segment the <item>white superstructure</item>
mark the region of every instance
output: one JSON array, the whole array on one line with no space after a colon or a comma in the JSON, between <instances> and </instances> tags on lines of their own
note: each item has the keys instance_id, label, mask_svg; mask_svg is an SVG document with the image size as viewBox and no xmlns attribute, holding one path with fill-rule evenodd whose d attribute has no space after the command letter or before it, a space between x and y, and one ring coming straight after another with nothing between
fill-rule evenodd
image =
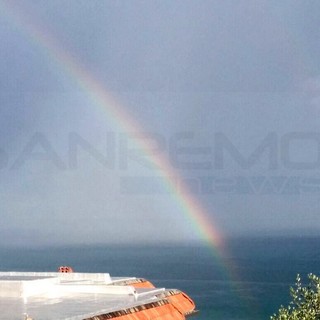
<instances>
[{"instance_id":1,"label":"white superstructure","mask_svg":"<svg viewBox=\"0 0 320 320\"><path fill-rule=\"evenodd\" d=\"M64 320L78 320L89 319L100 315L104 315L122 310L129 310L135 307L147 305L151 303L167 303L163 296L167 291L163 288L136 288L132 285L117 285L117 283L125 283L135 282L136 278L129 277L117 278L113 278L107 273L55 273L9 272L0 272L0 318L3 320L23 319L43 320L47 319Z\"/></svg>"}]
</instances>

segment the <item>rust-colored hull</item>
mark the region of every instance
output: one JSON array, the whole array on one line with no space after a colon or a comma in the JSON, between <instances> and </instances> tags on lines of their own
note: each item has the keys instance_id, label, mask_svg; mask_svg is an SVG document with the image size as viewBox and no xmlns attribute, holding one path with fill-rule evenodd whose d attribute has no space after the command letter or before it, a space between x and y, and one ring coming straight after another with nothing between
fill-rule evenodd
<instances>
[{"instance_id":1,"label":"rust-colored hull","mask_svg":"<svg viewBox=\"0 0 320 320\"><path fill-rule=\"evenodd\" d=\"M170 303L171 304L183 314L187 316L194 313L195 311L195 304L191 298L189 296L182 292L178 290L174 289L175 290L169 290L156 296L158 297L167 299Z\"/></svg>"},{"instance_id":2,"label":"rust-colored hull","mask_svg":"<svg viewBox=\"0 0 320 320\"><path fill-rule=\"evenodd\" d=\"M195 304L191 298L187 295L179 290L174 289L172 290L168 290L156 296L159 298L169 302L170 307L162 307L160 310L164 309L167 314L165 318L160 317L160 314L157 319L167 319L167 320L171 319L169 315L173 314L172 310L178 310L183 316L182 320L187 316L195 313ZM155 286L149 281L145 279L141 278L133 279L120 282L117 282L117 285L128 285L132 286L136 288L155 288ZM144 315L148 314L150 317L145 319L152 319L149 314L150 310L145 312L146 313L136 314L132 318L130 314L125 316L130 318L127 319L144 320Z\"/></svg>"},{"instance_id":3,"label":"rust-colored hull","mask_svg":"<svg viewBox=\"0 0 320 320\"><path fill-rule=\"evenodd\" d=\"M178 290L171 290L160 294L156 297L163 299L156 302L114 312L85 319L86 320L103 320L107 319L128 320L185 320L186 316L193 314L195 311L195 304L187 295L182 292Z\"/></svg>"},{"instance_id":4,"label":"rust-colored hull","mask_svg":"<svg viewBox=\"0 0 320 320\"><path fill-rule=\"evenodd\" d=\"M104 320L108 319L127 320L184 320L185 316L177 309L170 303L167 300L157 301L157 302L144 305L124 310L119 311L97 316L91 318L83 319L86 320Z\"/></svg>"}]
</instances>

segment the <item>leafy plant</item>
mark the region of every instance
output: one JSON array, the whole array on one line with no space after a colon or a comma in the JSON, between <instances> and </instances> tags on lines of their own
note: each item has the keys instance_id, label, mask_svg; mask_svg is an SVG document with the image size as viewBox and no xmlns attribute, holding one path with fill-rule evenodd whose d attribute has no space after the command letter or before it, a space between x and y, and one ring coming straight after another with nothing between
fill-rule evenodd
<instances>
[{"instance_id":1,"label":"leafy plant","mask_svg":"<svg viewBox=\"0 0 320 320\"><path fill-rule=\"evenodd\" d=\"M290 289L290 293L292 300L287 308L281 306L277 314L272 315L270 320L320 320L320 278L312 273L308 275L309 280L309 284L305 287L302 285L300 276L298 273L296 280L295 287Z\"/></svg>"}]
</instances>

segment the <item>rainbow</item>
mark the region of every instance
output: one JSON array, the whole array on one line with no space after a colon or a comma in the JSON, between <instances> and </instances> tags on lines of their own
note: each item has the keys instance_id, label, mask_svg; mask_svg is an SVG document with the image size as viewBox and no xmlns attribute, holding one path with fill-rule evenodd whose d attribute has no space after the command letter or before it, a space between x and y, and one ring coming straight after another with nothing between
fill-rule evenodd
<instances>
[{"instance_id":1,"label":"rainbow","mask_svg":"<svg viewBox=\"0 0 320 320\"><path fill-rule=\"evenodd\" d=\"M179 193L176 189L176 180L179 176L178 172L174 169L165 155L159 154L154 154L154 147L152 143L152 139L148 138L139 124L117 100L113 95L104 88L103 84L96 79L92 73L77 61L76 57L62 47L54 37L42 26L40 28L25 15L20 12L18 8L12 9L12 5L2 6L2 9L13 19L14 23L27 37L32 39L34 43L41 46L48 56L56 62L77 84L90 98L96 105L106 111L110 118L123 130L130 133L131 138L144 152L155 170L161 174L163 178L163 182L166 186L172 192L182 211L193 224L199 237L207 244L218 248L223 245L223 238L219 231L211 221L209 215L199 202L190 192L185 184L179 184Z\"/></svg>"},{"instance_id":2,"label":"rainbow","mask_svg":"<svg viewBox=\"0 0 320 320\"><path fill-rule=\"evenodd\" d=\"M94 104L105 111L113 122L122 130L128 133L135 142L138 147L143 150L155 170L162 178L163 183L170 192L173 201L178 205L181 210L181 214L192 224L197 235L211 250L222 272L227 278L239 284L237 277L234 272L234 267L227 262L227 254L225 249L223 236L216 225L212 220L212 216L202 205L199 201L189 190L187 184L179 184L179 192L177 192L176 186L176 182L179 178L179 174L172 166L165 155L153 152L154 148L151 142L152 140L144 133L143 129L136 120L129 113L124 106L119 103L116 98L109 93L100 81L96 79L93 74L78 61L75 56L68 52L44 26L39 27L34 17L29 16L19 8L13 6L12 2L0 2L1 14L21 33L36 46L40 46L50 61L54 61L89 97Z\"/></svg>"}]
</instances>

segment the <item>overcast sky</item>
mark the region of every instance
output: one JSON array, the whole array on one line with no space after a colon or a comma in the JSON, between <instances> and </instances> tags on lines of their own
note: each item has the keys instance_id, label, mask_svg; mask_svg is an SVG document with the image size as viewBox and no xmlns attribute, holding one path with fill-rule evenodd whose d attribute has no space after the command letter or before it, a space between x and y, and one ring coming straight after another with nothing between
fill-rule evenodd
<instances>
[{"instance_id":1,"label":"overcast sky","mask_svg":"<svg viewBox=\"0 0 320 320\"><path fill-rule=\"evenodd\" d=\"M320 27L320 1L308 1L200 1L119 1L10 0L0 2L0 150L0 184L1 244L25 244L185 242L199 240L194 227L176 201L178 197L194 197L204 207L211 222L223 235L260 234L300 234L320 232L319 198L320 194ZM154 155L162 154L176 171L176 191L168 191L165 180L151 167L144 150L132 151L136 146L130 129L93 99L88 89L80 86L75 76L52 52L52 46L68 54L108 92L116 98L129 117L140 124L141 133L154 142ZM180 184L188 183L192 195L177 195Z\"/></svg>"}]
</instances>

